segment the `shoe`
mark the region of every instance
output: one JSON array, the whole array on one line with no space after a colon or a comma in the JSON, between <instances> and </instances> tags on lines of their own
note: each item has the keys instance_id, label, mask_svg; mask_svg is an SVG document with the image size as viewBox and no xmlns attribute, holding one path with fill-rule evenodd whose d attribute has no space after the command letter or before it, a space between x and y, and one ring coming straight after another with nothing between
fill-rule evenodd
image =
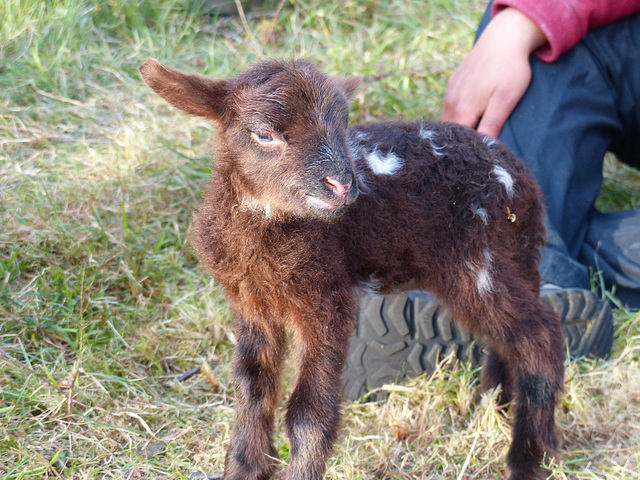
<instances>
[{"instance_id":1,"label":"shoe","mask_svg":"<svg viewBox=\"0 0 640 480\"><path fill-rule=\"evenodd\" d=\"M406 293L387 295L369 295L362 298L356 328L351 340L344 377L345 381L345 397L351 400L362 398L365 394L386 384L400 382L405 378L433 372L442 359L452 354L460 361L480 365L485 352L484 346L466 331L453 323L449 312L426 292L413 291ZM588 290L560 288L546 283L541 290L541 300L559 314L562 322L562 331L571 359L591 354L603 358L610 353L613 337L613 325L611 309L607 303ZM367 395L367 400L374 401L384 398L384 392L378 390Z\"/></svg>"}]
</instances>

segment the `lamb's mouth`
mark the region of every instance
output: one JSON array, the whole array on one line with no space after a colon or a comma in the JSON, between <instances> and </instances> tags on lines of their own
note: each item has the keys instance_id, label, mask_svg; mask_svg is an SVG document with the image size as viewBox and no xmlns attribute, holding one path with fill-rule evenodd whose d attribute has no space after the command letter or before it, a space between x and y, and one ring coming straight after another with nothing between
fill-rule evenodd
<instances>
[{"instance_id":1,"label":"lamb's mouth","mask_svg":"<svg viewBox=\"0 0 640 480\"><path fill-rule=\"evenodd\" d=\"M305 199L309 205L315 209L328 212L337 212L344 208L344 203L334 204L318 198L314 196L308 194L305 195Z\"/></svg>"}]
</instances>

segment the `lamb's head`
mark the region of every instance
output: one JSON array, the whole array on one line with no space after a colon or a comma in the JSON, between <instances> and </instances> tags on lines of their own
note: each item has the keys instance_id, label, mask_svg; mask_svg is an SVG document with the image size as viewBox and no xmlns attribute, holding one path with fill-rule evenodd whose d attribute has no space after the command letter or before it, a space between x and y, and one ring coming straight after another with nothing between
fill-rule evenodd
<instances>
[{"instance_id":1,"label":"lamb's head","mask_svg":"<svg viewBox=\"0 0 640 480\"><path fill-rule=\"evenodd\" d=\"M206 117L215 121L219 130L216 162L227 162L221 170L234 177L239 202L250 208L272 215L324 218L336 217L357 198L358 191L352 158L347 145L348 99L360 81L356 78L339 79L324 74L307 61L265 61L255 65L237 77L227 80L208 78L200 75L186 74L165 66L153 59L147 59L140 69L143 79L157 93L172 105L189 113Z\"/></svg>"}]
</instances>

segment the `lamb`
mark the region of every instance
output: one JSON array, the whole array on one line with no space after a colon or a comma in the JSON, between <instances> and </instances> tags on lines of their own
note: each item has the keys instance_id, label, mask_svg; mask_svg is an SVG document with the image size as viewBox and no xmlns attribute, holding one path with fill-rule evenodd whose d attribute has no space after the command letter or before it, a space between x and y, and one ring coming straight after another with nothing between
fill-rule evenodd
<instances>
[{"instance_id":1,"label":"lamb","mask_svg":"<svg viewBox=\"0 0 640 480\"><path fill-rule=\"evenodd\" d=\"M237 341L231 368L236 402L234 425L225 462L225 480L269 479L274 472L277 453L271 440L282 365L290 330L299 373L287 405L286 426L291 445L287 480L321 480L338 433L343 383L341 378L362 287L385 293L406 289L424 289L437 296L463 326L491 346L482 373L483 389L501 385L501 402L514 402L513 436L507 459L507 473L510 480L541 478L546 474L540 463L557 455L554 412L563 384L563 357L560 324L552 310L540 303L538 264L544 240L541 194L527 167L502 144L454 123L393 121L348 126L349 100L360 79L331 77L305 61L261 61L233 79L213 79L172 69L153 59L147 59L139 70L145 82L164 100L181 110L213 120L219 131L214 146L214 171L207 192L189 230L190 241L201 262L224 287L233 310Z\"/></svg>"}]
</instances>

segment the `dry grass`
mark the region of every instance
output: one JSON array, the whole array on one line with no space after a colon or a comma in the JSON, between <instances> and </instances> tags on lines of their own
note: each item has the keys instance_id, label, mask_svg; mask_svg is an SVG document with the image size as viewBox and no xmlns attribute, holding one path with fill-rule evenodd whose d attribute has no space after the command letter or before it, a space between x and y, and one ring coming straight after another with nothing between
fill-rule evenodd
<instances>
[{"instance_id":1,"label":"dry grass","mask_svg":"<svg viewBox=\"0 0 640 480\"><path fill-rule=\"evenodd\" d=\"M354 120L396 116L437 118L448 75L467 51L484 2L477 0L389 1L287 1L275 18L276 2L260 12L246 12L246 18L218 18L198 14L196 6L176 1L8 0L0 5L0 194L0 478L177 478L190 472L221 471L233 409L233 397L228 382L228 365L234 337L229 325L229 311L217 286L200 271L184 240L189 217L210 173L207 143L213 132L209 123L174 112L143 87L136 70L146 56L155 56L178 67L220 76L232 75L260 56L307 56L331 73L366 75L365 88L351 107ZM327 479L360 478L499 478L509 439L509 413L497 411L491 394L475 405L472 401L479 375L464 364L392 389L384 404L346 404L343 435L328 470ZM566 391L559 414L564 464L556 469L557 478L640 479L640 321L635 313L622 310L616 313L617 335L611 360L569 363ZM638 207L638 175L611 161L601 202L604 208ZM178 383L175 377L201 364L211 370ZM288 457L288 443L280 428L276 441L284 463Z\"/></svg>"}]
</instances>

